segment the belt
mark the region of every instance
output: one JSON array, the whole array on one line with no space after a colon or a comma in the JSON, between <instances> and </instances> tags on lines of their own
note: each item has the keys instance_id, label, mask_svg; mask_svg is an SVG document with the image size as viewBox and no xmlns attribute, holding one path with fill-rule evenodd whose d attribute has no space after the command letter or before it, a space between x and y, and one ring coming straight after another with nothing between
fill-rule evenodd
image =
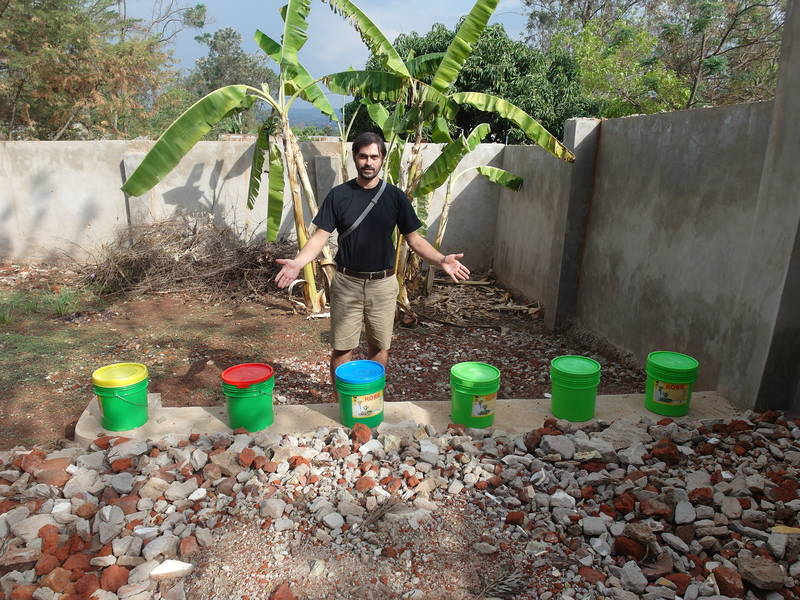
<instances>
[{"instance_id":1,"label":"belt","mask_svg":"<svg viewBox=\"0 0 800 600\"><path fill-rule=\"evenodd\" d=\"M355 271L351 269L338 265L337 266L337 271L349 276L366 280L379 280L394 275L394 268L391 268L380 271L366 272Z\"/></svg>"}]
</instances>

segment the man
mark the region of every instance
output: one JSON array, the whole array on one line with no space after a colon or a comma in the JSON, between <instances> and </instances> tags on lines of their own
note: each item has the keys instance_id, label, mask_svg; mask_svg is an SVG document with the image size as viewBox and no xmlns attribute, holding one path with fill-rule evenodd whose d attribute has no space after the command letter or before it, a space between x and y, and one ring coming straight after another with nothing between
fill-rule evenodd
<instances>
[{"instance_id":1,"label":"man","mask_svg":"<svg viewBox=\"0 0 800 600\"><path fill-rule=\"evenodd\" d=\"M319 254L334 229L339 232L339 247L335 259L337 270L331 288L331 333L333 348L330 361L331 380L335 383L335 368L352 359L352 352L359 344L361 329L365 325L369 359L387 365L393 327L398 284L394 271L394 247L391 236L396 225L414 252L433 265L438 266L456 282L468 279L469 271L459 260L464 254L443 255L415 230L422 225L404 191L380 181L379 174L386 156L386 147L382 137L368 132L358 136L351 147L358 176L354 179L335 187L329 192L313 222L318 228L294 259L276 259L282 267L275 280L280 288L286 287L297 278L301 269ZM357 226L353 226L377 196L377 200Z\"/></svg>"}]
</instances>

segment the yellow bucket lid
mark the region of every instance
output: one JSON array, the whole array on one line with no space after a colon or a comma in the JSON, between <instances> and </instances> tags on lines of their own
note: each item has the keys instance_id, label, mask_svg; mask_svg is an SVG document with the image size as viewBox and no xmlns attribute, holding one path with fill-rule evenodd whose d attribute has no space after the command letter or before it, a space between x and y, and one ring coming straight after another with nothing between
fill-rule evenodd
<instances>
[{"instance_id":1,"label":"yellow bucket lid","mask_svg":"<svg viewBox=\"0 0 800 600\"><path fill-rule=\"evenodd\" d=\"M129 386L140 382L148 377L148 371L145 365L138 363L116 363L99 368L92 373L92 380L94 385L108 388Z\"/></svg>"}]
</instances>

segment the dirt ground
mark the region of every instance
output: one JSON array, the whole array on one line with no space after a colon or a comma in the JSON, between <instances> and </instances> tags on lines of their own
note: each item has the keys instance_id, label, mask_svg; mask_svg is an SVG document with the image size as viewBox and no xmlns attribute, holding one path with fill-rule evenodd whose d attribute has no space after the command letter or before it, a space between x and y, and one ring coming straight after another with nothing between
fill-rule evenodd
<instances>
[{"instance_id":1,"label":"dirt ground","mask_svg":"<svg viewBox=\"0 0 800 600\"><path fill-rule=\"evenodd\" d=\"M92 397L91 372L113 362L142 362L150 369L150 392L159 392L166 407L224 404L218 377L225 368L244 362L265 362L276 368L274 399L277 404L334 402L328 374L328 318L312 319L297 313L285 292L267 296L259 302L208 302L201 293L190 291L123 299L85 298L76 305L59 305L54 312L18 309L19 299L48 294L50 298L61 298L74 282L74 273L58 269L0 265L0 309L0 354L3 358L0 373L0 447L54 445L61 438L70 437L78 418ZM546 333L535 305L516 305L505 291L493 285L449 285L441 281L420 311L428 316L409 326L397 325L387 377L386 400L448 400L450 366L468 360L490 362L502 372L500 398L544 398L549 388L549 360L568 353L592 356L604 364L600 393L641 392L644 380L643 370L612 353L598 351L598 346L580 335ZM362 346L355 358L365 357ZM18 298L11 311L10 297Z\"/></svg>"}]
</instances>

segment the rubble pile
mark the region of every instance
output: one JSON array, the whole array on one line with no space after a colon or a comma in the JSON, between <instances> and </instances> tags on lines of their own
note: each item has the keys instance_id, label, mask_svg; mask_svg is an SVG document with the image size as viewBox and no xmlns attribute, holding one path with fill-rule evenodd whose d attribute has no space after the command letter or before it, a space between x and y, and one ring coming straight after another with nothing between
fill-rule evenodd
<instances>
[{"instance_id":1,"label":"rubble pile","mask_svg":"<svg viewBox=\"0 0 800 600\"><path fill-rule=\"evenodd\" d=\"M444 433L411 423L383 424L374 432L365 427L327 429L281 437L269 432L172 436L153 442L114 437L97 438L89 449L70 447L48 453L38 449L0 452L0 593L14 600L127 600L201 598L474 598L478 597L659 599L800 598L800 497L800 422L774 413L748 413L733 421L680 419L574 423L552 420L522 436L451 425Z\"/></svg>"}]
</instances>

